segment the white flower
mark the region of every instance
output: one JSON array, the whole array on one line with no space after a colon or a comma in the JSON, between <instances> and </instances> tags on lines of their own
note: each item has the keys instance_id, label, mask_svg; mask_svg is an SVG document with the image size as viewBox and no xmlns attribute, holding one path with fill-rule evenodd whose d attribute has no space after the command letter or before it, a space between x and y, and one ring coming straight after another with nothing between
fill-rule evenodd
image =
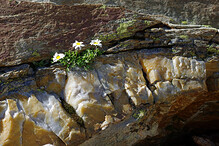
<instances>
[{"instance_id":1,"label":"white flower","mask_svg":"<svg viewBox=\"0 0 219 146\"><path fill-rule=\"evenodd\" d=\"M56 62L61 59L65 57L66 56L62 53L58 53L56 52L53 57L53 62Z\"/></svg>"},{"instance_id":2,"label":"white flower","mask_svg":"<svg viewBox=\"0 0 219 146\"><path fill-rule=\"evenodd\" d=\"M74 46L76 50L78 48L81 49L81 47L85 46L83 44L83 42L79 42L76 40L74 44L73 42L73 48Z\"/></svg>"},{"instance_id":3,"label":"white flower","mask_svg":"<svg viewBox=\"0 0 219 146\"><path fill-rule=\"evenodd\" d=\"M93 45L97 46L102 47L101 40L97 39L96 40L92 40L90 44Z\"/></svg>"}]
</instances>

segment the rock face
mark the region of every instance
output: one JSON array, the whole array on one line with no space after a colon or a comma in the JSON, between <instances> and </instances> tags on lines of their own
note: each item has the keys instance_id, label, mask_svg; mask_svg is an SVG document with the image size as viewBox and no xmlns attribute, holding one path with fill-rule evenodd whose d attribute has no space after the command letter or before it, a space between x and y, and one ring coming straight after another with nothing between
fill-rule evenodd
<instances>
[{"instance_id":1,"label":"rock face","mask_svg":"<svg viewBox=\"0 0 219 146\"><path fill-rule=\"evenodd\" d=\"M44 2L51 2L60 5L65 5L86 4L103 4L109 6L120 6L124 7L128 9L134 10L138 12L157 16L153 16L163 20L175 22L179 23L194 24L210 25L214 27L219 28L219 13L218 15L219 7L219 1L217 0L210 0L206 1L200 0L188 0L184 1L178 0L155 0L157 1L151 0L27 0L25 1Z\"/></svg>"},{"instance_id":2,"label":"rock face","mask_svg":"<svg viewBox=\"0 0 219 146\"><path fill-rule=\"evenodd\" d=\"M1 58L0 69L0 145L43 145L47 144L58 145L157 145L189 145L203 141L210 143L218 144L217 136L219 118L218 113L219 87L219 55L218 46L219 41L218 30L214 28L208 28L196 25L176 25L168 23L140 14L119 8L107 8L96 5L60 6L52 4L2 1L0 7L6 13L1 13L0 24L2 30L0 36L1 40L0 47ZM76 40L88 42L94 38L102 39L104 54L96 58L89 71L79 68L73 68L68 71L59 64L51 64L49 59L54 52L62 52L71 49L71 44ZM25 40L22 50L16 50L16 45L20 43ZM29 46L35 48L29 51Z\"/></svg>"},{"instance_id":3,"label":"rock face","mask_svg":"<svg viewBox=\"0 0 219 146\"><path fill-rule=\"evenodd\" d=\"M81 129L77 122L72 119L66 112L62 107L60 102L53 96L45 93L40 93L37 97L33 94L27 97L26 96L18 95L17 94L16 99L8 99L1 102L1 109L2 107L1 115L4 115L4 118L0 121L2 121L1 138L1 144L10 145L14 144L19 145L30 145L29 140L35 145L41 145L49 143L56 145L64 145L64 144L68 145L81 143L85 138L85 130Z\"/></svg>"},{"instance_id":4,"label":"rock face","mask_svg":"<svg viewBox=\"0 0 219 146\"><path fill-rule=\"evenodd\" d=\"M29 62L38 61L44 59L49 59L53 53L58 52L70 49L75 40L84 40L89 37L93 37L94 34L99 31L99 28L104 25L111 20L114 20L121 17L123 14L123 9L119 8L102 9L99 5L85 6L87 5L79 6L73 6L69 7L63 6L56 6L53 4L43 4L20 2L11 2L7 0L0 1L0 11L1 20L0 25L0 42L0 59L0 66L11 66L20 64L25 62ZM31 14L34 12L36 14Z\"/></svg>"}]
</instances>

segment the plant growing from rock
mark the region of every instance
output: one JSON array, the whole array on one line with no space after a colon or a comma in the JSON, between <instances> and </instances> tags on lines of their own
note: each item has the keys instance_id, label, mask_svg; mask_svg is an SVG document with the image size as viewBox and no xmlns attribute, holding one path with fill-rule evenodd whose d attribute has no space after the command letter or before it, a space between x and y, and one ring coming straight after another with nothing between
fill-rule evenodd
<instances>
[{"instance_id":1,"label":"plant growing from rock","mask_svg":"<svg viewBox=\"0 0 219 146\"><path fill-rule=\"evenodd\" d=\"M96 47L95 49L93 48L84 50L79 52L80 49L85 46L83 43L84 42L79 42L76 40L74 44L73 42L73 47L77 50L73 51L69 51L64 53L55 53L55 54L52 59L54 64L54 62L59 62L65 66L66 66L67 71L71 68L78 67L85 68L83 69L87 70L91 67L90 64L95 60L93 59L102 54L102 53L98 48L98 47L102 47L101 41L99 39L93 40L90 43L91 45Z\"/></svg>"},{"instance_id":2,"label":"plant growing from rock","mask_svg":"<svg viewBox=\"0 0 219 146\"><path fill-rule=\"evenodd\" d=\"M219 50L215 47L213 45L209 45L207 49L207 53L210 54L214 54L219 55Z\"/></svg>"},{"instance_id":3,"label":"plant growing from rock","mask_svg":"<svg viewBox=\"0 0 219 146\"><path fill-rule=\"evenodd\" d=\"M133 117L137 120L138 120L145 116L146 112L147 111L140 109L142 110L136 111L133 115Z\"/></svg>"}]
</instances>

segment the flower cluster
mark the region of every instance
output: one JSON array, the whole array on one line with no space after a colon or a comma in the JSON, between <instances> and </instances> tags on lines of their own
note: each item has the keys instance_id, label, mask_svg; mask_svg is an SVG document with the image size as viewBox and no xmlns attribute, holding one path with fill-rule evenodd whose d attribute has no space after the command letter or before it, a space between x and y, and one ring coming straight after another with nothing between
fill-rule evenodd
<instances>
[{"instance_id":1,"label":"flower cluster","mask_svg":"<svg viewBox=\"0 0 219 146\"><path fill-rule=\"evenodd\" d=\"M101 40L97 39L96 40L92 40L90 43L91 45L96 46L96 49L95 50L91 49L87 49L79 53L78 52L77 50L82 50L80 49L85 46L83 43L76 40L73 44L73 46L76 50L77 51L69 51L64 53L55 53L52 59L54 64L54 62L59 62L66 66L68 70L71 67L76 67L74 66L83 67L87 70L89 67L88 63L89 65L92 62L95 57L101 54L101 52L97 47L101 47L102 47Z\"/></svg>"},{"instance_id":2,"label":"flower cluster","mask_svg":"<svg viewBox=\"0 0 219 146\"><path fill-rule=\"evenodd\" d=\"M56 62L61 59L65 57L66 56L62 53L58 53L56 52L53 57L53 62Z\"/></svg>"}]
</instances>

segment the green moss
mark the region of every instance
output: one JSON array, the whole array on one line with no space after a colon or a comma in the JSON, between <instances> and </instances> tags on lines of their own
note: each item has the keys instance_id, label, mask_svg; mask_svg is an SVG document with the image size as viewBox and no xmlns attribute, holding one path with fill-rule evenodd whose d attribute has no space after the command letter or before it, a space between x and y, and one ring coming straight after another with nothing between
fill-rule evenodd
<instances>
[{"instance_id":1,"label":"green moss","mask_svg":"<svg viewBox=\"0 0 219 146\"><path fill-rule=\"evenodd\" d=\"M212 26L210 25L201 25L204 27L208 28L212 28Z\"/></svg>"},{"instance_id":2,"label":"green moss","mask_svg":"<svg viewBox=\"0 0 219 146\"><path fill-rule=\"evenodd\" d=\"M182 39L188 39L189 38L188 35L180 35L179 37Z\"/></svg>"},{"instance_id":3,"label":"green moss","mask_svg":"<svg viewBox=\"0 0 219 146\"><path fill-rule=\"evenodd\" d=\"M186 21L182 21L181 24L186 25L189 23Z\"/></svg>"},{"instance_id":4,"label":"green moss","mask_svg":"<svg viewBox=\"0 0 219 146\"><path fill-rule=\"evenodd\" d=\"M151 21L145 20L144 19L144 22L148 27L151 23Z\"/></svg>"},{"instance_id":5,"label":"green moss","mask_svg":"<svg viewBox=\"0 0 219 146\"><path fill-rule=\"evenodd\" d=\"M146 115L146 111L142 109L137 111L133 114L133 117L138 120L145 116Z\"/></svg>"},{"instance_id":6,"label":"green moss","mask_svg":"<svg viewBox=\"0 0 219 146\"><path fill-rule=\"evenodd\" d=\"M36 57L40 57L40 55L36 50L31 54Z\"/></svg>"},{"instance_id":7,"label":"green moss","mask_svg":"<svg viewBox=\"0 0 219 146\"><path fill-rule=\"evenodd\" d=\"M170 18L169 22L170 20L170 22L174 22L174 19Z\"/></svg>"},{"instance_id":8,"label":"green moss","mask_svg":"<svg viewBox=\"0 0 219 146\"><path fill-rule=\"evenodd\" d=\"M107 6L105 5L101 5L103 6L99 7L99 9L104 9L105 10Z\"/></svg>"},{"instance_id":9,"label":"green moss","mask_svg":"<svg viewBox=\"0 0 219 146\"><path fill-rule=\"evenodd\" d=\"M132 26L133 26L133 24L137 21L135 20L131 20L123 23L120 23L120 25L117 29L117 35L122 38L124 38L129 36L133 33L131 31L133 30L127 29Z\"/></svg>"},{"instance_id":10,"label":"green moss","mask_svg":"<svg viewBox=\"0 0 219 146\"><path fill-rule=\"evenodd\" d=\"M160 41L160 38L153 37L151 38L155 41Z\"/></svg>"},{"instance_id":11,"label":"green moss","mask_svg":"<svg viewBox=\"0 0 219 146\"><path fill-rule=\"evenodd\" d=\"M108 42L114 40L122 39L123 38L128 37L132 34L132 30L131 30L128 28L134 25L132 24L134 24L136 20L130 21L132 20L122 23L120 23L118 28L116 29L116 33L110 33L106 35L100 35L99 38L101 40L104 42ZM125 21L125 19L123 20Z\"/></svg>"},{"instance_id":12,"label":"green moss","mask_svg":"<svg viewBox=\"0 0 219 146\"><path fill-rule=\"evenodd\" d=\"M117 29L117 33L123 33L127 32L128 27L129 27L134 23L131 21L127 21L129 22L120 23L120 25Z\"/></svg>"},{"instance_id":13,"label":"green moss","mask_svg":"<svg viewBox=\"0 0 219 146\"><path fill-rule=\"evenodd\" d=\"M214 54L219 55L219 50L217 49L212 45L210 45L207 49L207 53L210 54Z\"/></svg>"},{"instance_id":14,"label":"green moss","mask_svg":"<svg viewBox=\"0 0 219 146\"><path fill-rule=\"evenodd\" d=\"M110 15L108 14L101 14L101 17L108 17Z\"/></svg>"},{"instance_id":15,"label":"green moss","mask_svg":"<svg viewBox=\"0 0 219 146\"><path fill-rule=\"evenodd\" d=\"M129 46L131 44L125 43L120 43L119 47L120 45L120 47L124 47L124 48Z\"/></svg>"},{"instance_id":16,"label":"green moss","mask_svg":"<svg viewBox=\"0 0 219 146\"><path fill-rule=\"evenodd\" d=\"M133 19L135 20L129 20L129 21L125 18L121 18L120 20L121 22L118 27L117 26L116 32L111 33L104 35L99 35L99 39L103 41L104 42L109 42L115 40L113 41L129 37L135 32L137 27L135 27L136 23L137 20ZM145 24L146 22L148 26L151 22L146 20L145 20Z\"/></svg>"},{"instance_id":17,"label":"green moss","mask_svg":"<svg viewBox=\"0 0 219 146\"><path fill-rule=\"evenodd\" d=\"M44 92L44 90L42 89L37 89L38 92Z\"/></svg>"},{"instance_id":18,"label":"green moss","mask_svg":"<svg viewBox=\"0 0 219 146\"><path fill-rule=\"evenodd\" d=\"M99 40L102 40L104 42L108 42L114 40L116 40L117 36L118 37L116 33L112 33L105 35L101 35L99 36Z\"/></svg>"}]
</instances>

